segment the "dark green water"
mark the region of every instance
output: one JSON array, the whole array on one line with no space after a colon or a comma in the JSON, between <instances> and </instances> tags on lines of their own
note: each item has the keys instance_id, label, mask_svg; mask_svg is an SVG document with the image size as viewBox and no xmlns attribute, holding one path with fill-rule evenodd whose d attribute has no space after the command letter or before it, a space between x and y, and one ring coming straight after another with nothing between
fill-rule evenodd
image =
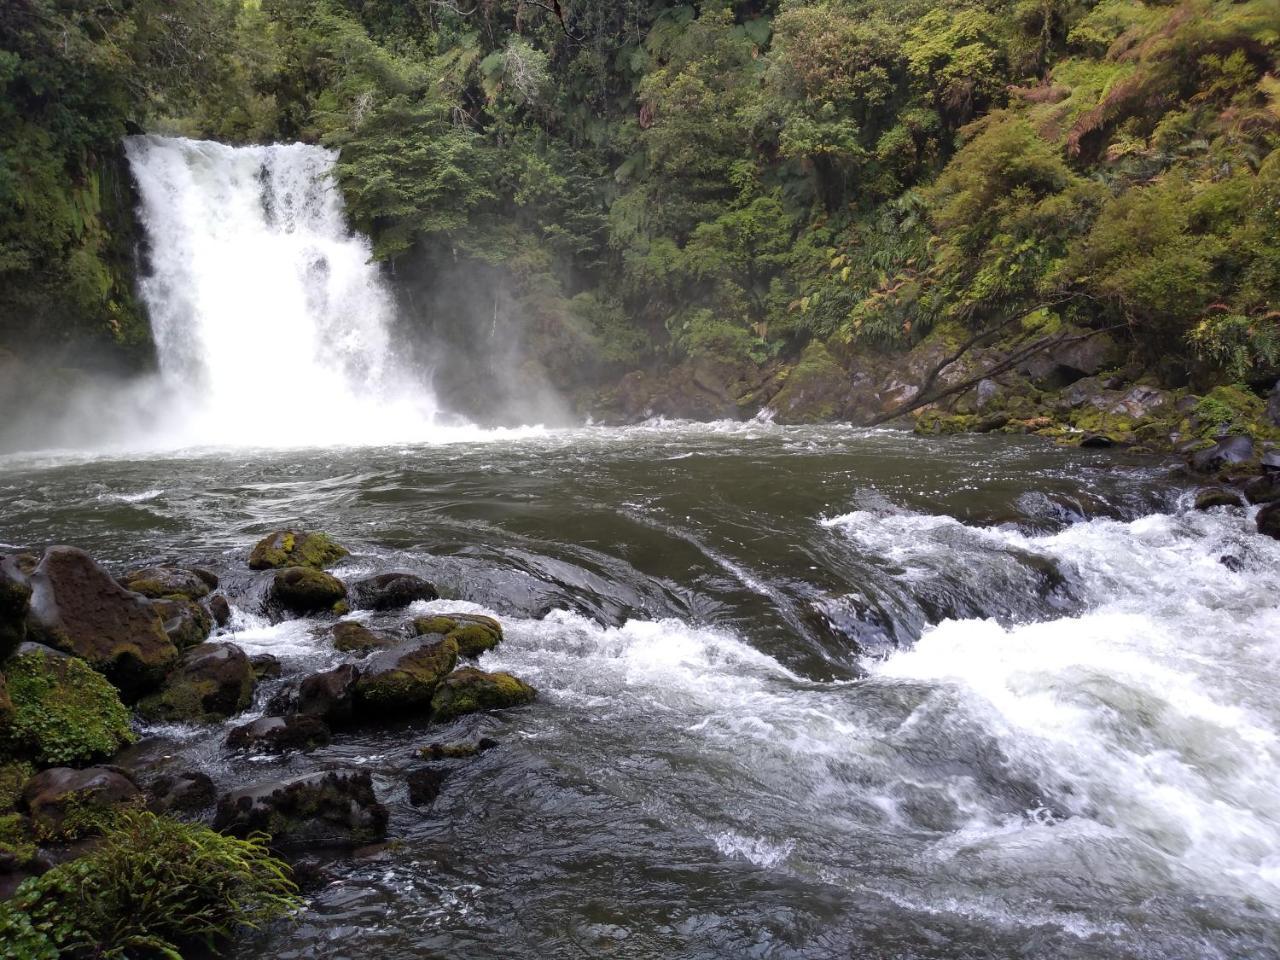
<instances>
[{"instance_id":1,"label":"dark green water","mask_svg":"<svg viewBox=\"0 0 1280 960\"><path fill-rule=\"evenodd\" d=\"M267 622L243 559L255 538L286 524L325 529L354 549L339 576L409 568L434 580L446 598L432 608L489 610L505 620L508 640L481 665L514 671L540 689L535 706L434 729L422 724L340 735L327 749L282 760L227 755L220 730L152 729L133 759L148 769L201 766L223 787L334 762L367 767L392 815L391 844L335 860L301 916L242 943L239 957L1011 957L1280 957L1280 700L1280 544L1255 536L1246 511L1188 512L1180 486L1151 462L991 436L926 440L902 433L750 424L578 430L436 446L11 458L0 461L0 541L21 547L74 542L116 568L163 560L203 563L220 573L238 609L229 640L281 656L292 675L337 661L314 621ZM453 769L433 807L410 807L403 780L423 742L484 734L503 745Z\"/></svg>"}]
</instances>

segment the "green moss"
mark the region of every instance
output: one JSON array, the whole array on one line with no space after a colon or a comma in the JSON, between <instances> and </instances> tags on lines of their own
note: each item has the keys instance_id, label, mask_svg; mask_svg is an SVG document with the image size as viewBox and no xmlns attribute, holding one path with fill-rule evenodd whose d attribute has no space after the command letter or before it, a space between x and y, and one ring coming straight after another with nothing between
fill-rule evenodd
<instances>
[{"instance_id":1,"label":"green moss","mask_svg":"<svg viewBox=\"0 0 1280 960\"><path fill-rule=\"evenodd\" d=\"M486 616L471 614L437 615L415 618L413 625L414 632L419 635L434 634L442 635L456 642L461 656L475 657L497 646L503 639L502 627L497 620Z\"/></svg>"},{"instance_id":2,"label":"green moss","mask_svg":"<svg viewBox=\"0 0 1280 960\"><path fill-rule=\"evenodd\" d=\"M3 735L3 750L11 756L30 759L42 766L79 764L110 756L135 738L129 727L129 716L114 687L79 659L32 652L6 662L5 673L14 707L13 721Z\"/></svg>"},{"instance_id":3,"label":"green moss","mask_svg":"<svg viewBox=\"0 0 1280 960\"><path fill-rule=\"evenodd\" d=\"M17 813L0 815L0 866L19 867L26 866L36 858L37 846L27 818Z\"/></svg>"},{"instance_id":4,"label":"green moss","mask_svg":"<svg viewBox=\"0 0 1280 960\"><path fill-rule=\"evenodd\" d=\"M1257 436L1270 432L1262 422L1265 411L1265 402L1242 385L1227 385L1216 387L1198 400L1193 414L1201 427L1198 432L1204 436L1218 436L1223 434Z\"/></svg>"},{"instance_id":5,"label":"green moss","mask_svg":"<svg viewBox=\"0 0 1280 960\"><path fill-rule=\"evenodd\" d=\"M346 593L346 586L335 577L321 570L309 567L291 566L277 571L272 586L272 598L288 610L299 613L316 613L327 611L339 613L346 612L343 600Z\"/></svg>"},{"instance_id":6,"label":"green moss","mask_svg":"<svg viewBox=\"0 0 1280 960\"><path fill-rule=\"evenodd\" d=\"M382 708L392 712L427 708L437 686L455 666L459 652L458 645L451 637L424 646L399 656L393 668L362 676L357 684L356 691L362 703L371 708Z\"/></svg>"},{"instance_id":7,"label":"green moss","mask_svg":"<svg viewBox=\"0 0 1280 960\"><path fill-rule=\"evenodd\" d=\"M915 417L914 432L925 435L939 435L963 433L971 431L978 425L982 418L972 414L951 414L935 409L926 409L918 413Z\"/></svg>"},{"instance_id":8,"label":"green moss","mask_svg":"<svg viewBox=\"0 0 1280 960\"><path fill-rule=\"evenodd\" d=\"M0 812L16 808L23 786L35 773L35 767L30 763L23 761L8 762L0 765Z\"/></svg>"},{"instance_id":9,"label":"green moss","mask_svg":"<svg viewBox=\"0 0 1280 960\"><path fill-rule=\"evenodd\" d=\"M250 569L272 569L286 567L304 567L319 570L329 566L348 555L349 551L323 533L315 533L286 530L271 534L261 540L252 550L249 561Z\"/></svg>"},{"instance_id":10,"label":"green moss","mask_svg":"<svg viewBox=\"0 0 1280 960\"><path fill-rule=\"evenodd\" d=\"M488 673L472 668L464 668L448 676L437 690L432 700L433 720L447 721L464 714L485 710L505 708L530 703L536 698L536 692L532 687L508 673Z\"/></svg>"}]
</instances>

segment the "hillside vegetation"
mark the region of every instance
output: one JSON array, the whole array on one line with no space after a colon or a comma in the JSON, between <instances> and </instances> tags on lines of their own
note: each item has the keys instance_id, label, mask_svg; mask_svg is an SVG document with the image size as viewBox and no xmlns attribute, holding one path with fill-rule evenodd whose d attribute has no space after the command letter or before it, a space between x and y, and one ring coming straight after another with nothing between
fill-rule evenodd
<instances>
[{"instance_id":1,"label":"hillside vegetation","mask_svg":"<svg viewBox=\"0 0 1280 960\"><path fill-rule=\"evenodd\" d=\"M0 19L0 281L4 288L0 338L20 351L32 343L112 343L145 353L146 327L131 293L135 231L117 143L127 130L170 132L243 143L302 138L340 149L338 177L354 225L373 237L375 255L424 308L409 320L465 343L470 315L497 317L498 303L458 302L457 290L499 289L523 341L522 364L599 403L626 372L711 362L732 366L745 402L772 371L830 363L854 371L932 340L960 351L1039 336L1102 334L1121 351L1115 363L1128 380L1201 390L1235 381L1263 391L1280 373L1280 1L849 0L682 4L645 0L14 0Z\"/></svg>"}]
</instances>

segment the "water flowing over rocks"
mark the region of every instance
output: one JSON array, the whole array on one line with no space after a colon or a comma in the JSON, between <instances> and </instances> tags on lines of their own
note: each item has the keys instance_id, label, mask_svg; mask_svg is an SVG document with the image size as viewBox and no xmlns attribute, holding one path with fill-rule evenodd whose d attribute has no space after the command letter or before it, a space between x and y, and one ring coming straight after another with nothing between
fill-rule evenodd
<instances>
[{"instance_id":1,"label":"water flowing over rocks","mask_svg":"<svg viewBox=\"0 0 1280 960\"><path fill-rule=\"evenodd\" d=\"M402 608L416 601L429 601L437 599L439 595L434 586L422 578L410 573L393 572L362 579L352 584L350 589L353 608L384 611Z\"/></svg>"},{"instance_id":2,"label":"water flowing over rocks","mask_svg":"<svg viewBox=\"0 0 1280 960\"><path fill-rule=\"evenodd\" d=\"M167 677L161 690L139 702L137 711L145 718L152 721L212 722L229 717L247 708L251 701L256 679L253 668L243 650L233 644L224 642L202 643L184 653L176 669Z\"/></svg>"},{"instance_id":3,"label":"water flowing over rocks","mask_svg":"<svg viewBox=\"0 0 1280 960\"><path fill-rule=\"evenodd\" d=\"M214 822L215 828L240 836L258 832L268 834L276 846L356 846L385 838L389 811L375 798L370 773L344 770L313 773L283 780L264 781L229 792L219 799Z\"/></svg>"},{"instance_id":4,"label":"water flowing over rocks","mask_svg":"<svg viewBox=\"0 0 1280 960\"><path fill-rule=\"evenodd\" d=\"M409 640L391 649L375 653L361 665L355 688L358 712L363 717L373 717L383 714L391 716L415 713L425 714L430 710L437 685L454 669L459 653L457 641L446 638L438 640Z\"/></svg>"}]
</instances>

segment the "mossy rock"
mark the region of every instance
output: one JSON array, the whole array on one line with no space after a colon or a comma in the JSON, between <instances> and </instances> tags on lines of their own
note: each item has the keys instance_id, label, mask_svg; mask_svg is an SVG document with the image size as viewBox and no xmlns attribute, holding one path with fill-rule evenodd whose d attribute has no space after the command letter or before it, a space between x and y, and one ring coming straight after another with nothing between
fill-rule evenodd
<instances>
[{"instance_id":1,"label":"mossy rock","mask_svg":"<svg viewBox=\"0 0 1280 960\"><path fill-rule=\"evenodd\" d=\"M330 574L314 568L296 566L277 570L271 588L271 600L280 607L291 612L304 615L335 610L344 600L346 589L342 582Z\"/></svg>"},{"instance_id":2,"label":"mossy rock","mask_svg":"<svg viewBox=\"0 0 1280 960\"><path fill-rule=\"evenodd\" d=\"M255 570L277 569L288 567L302 567L320 570L330 566L349 554L348 550L323 533L285 530L270 534L255 545L250 554L249 567Z\"/></svg>"},{"instance_id":3,"label":"mossy rock","mask_svg":"<svg viewBox=\"0 0 1280 960\"><path fill-rule=\"evenodd\" d=\"M982 418L973 414L954 414L935 409L926 409L915 414L914 432L923 435L944 435L964 433L972 431Z\"/></svg>"},{"instance_id":4,"label":"mossy rock","mask_svg":"<svg viewBox=\"0 0 1280 960\"><path fill-rule=\"evenodd\" d=\"M60 764L79 764L109 757L134 739L129 724L129 714L112 685L81 660L51 651L32 650L18 655L5 663L4 674L13 709L10 723L0 733L0 749L10 757L30 760L41 766Z\"/></svg>"},{"instance_id":5,"label":"mossy rock","mask_svg":"<svg viewBox=\"0 0 1280 960\"><path fill-rule=\"evenodd\" d=\"M297 845L357 845L375 842L385 837L389 811L375 798L370 772L334 770L303 775L289 779L256 783L225 794L219 801L213 825L215 829L237 836L265 833L272 838L272 846L282 848Z\"/></svg>"},{"instance_id":6,"label":"mossy rock","mask_svg":"<svg viewBox=\"0 0 1280 960\"><path fill-rule=\"evenodd\" d=\"M27 782L22 791L21 806L29 812L37 835L42 839L62 842L97 833L110 823L112 811L118 807L142 802L143 794L133 780L117 768L95 767L84 769L58 767L43 771Z\"/></svg>"},{"instance_id":7,"label":"mossy rock","mask_svg":"<svg viewBox=\"0 0 1280 960\"><path fill-rule=\"evenodd\" d=\"M177 649L165 633L163 620L151 601L122 587L85 552L68 546L50 547L29 577L32 594L27 629L29 638L79 657L114 683L128 702L157 687L176 659Z\"/></svg>"},{"instance_id":8,"label":"mossy rock","mask_svg":"<svg viewBox=\"0 0 1280 960\"><path fill-rule=\"evenodd\" d=\"M375 718L382 714L401 714L424 713L430 708L436 687L454 668L459 654L457 641L446 638L434 642L410 641L374 655L362 669L355 688L358 714L364 718Z\"/></svg>"},{"instance_id":9,"label":"mossy rock","mask_svg":"<svg viewBox=\"0 0 1280 960\"><path fill-rule=\"evenodd\" d=\"M432 718L438 721L447 721L464 714L487 710L501 709L531 703L536 697L536 692L532 687L510 674L501 672L489 673L473 668L462 668L447 676L437 689L432 699Z\"/></svg>"},{"instance_id":10,"label":"mossy rock","mask_svg":"<svg viewBox=\"0 0 1280 960\"><path fill-rule=\"evenodd\" d=\"M491 617L473 614L436 614L413 619L413 630L416 635L438 635L452 639L457 643L460 656L474 658L498 645L503 640L503 631L499 622Z\"/></svg>"},{"instance_id":11,"label":"mossy rock","mask_svg":"<svg viewBox=\"0 0 1280 960\"><path fill-rule=\"evenodd\" d=\"M818 423L831 421L838 416L850 391L850 377L821 341L813 341L805 349L795 364L786 372L782 387L769 402L775 413L779 423Z\"/></svg>"},{"instance_id":12,"label":"mossy rock","mask_svg":"<svg viewBox=\"0 0 1280 960\"><path fill-rule=\"evenodd\" d=\"M11 761L4 763L0 763L0 812L16 809L24 785L36 772L35 766L28 761Z\"/></svg>"},{"instance_id":13,"label":"mossy rock","mask_svg":"<svg viewBox=\"0 0 1280 960\"><path fill-rule=\"evenodd\" d=\"M16 812L0 815L0 874L12 873L32 865L37 859L38 847L33 825L29 818Z\"/></svg>"},{"instance_id":14,"label":"mossy rock","mask_svg":"<svg viewBox=\"0 0 1280 960\"><path fill-rule=\"evenodd\" d=\"M166 680L160 691L140 701L137 708L140 716L152 722L175 722L208 723L225 719L246 709L251 703L256 680L252 664L242 650L231 643L202 643L185 653L180 664Z\"/></svg>"},{"instance_id":15,"label":"mossy rock","mask_svg":"<svg viewBox=\"0 0 1280 960\"><path fill-rule=\"evenodd\" d=\"M207 571L169 566L155 566L132 571L120 578L120 582L129 590L152 599L185 600L193 601L205 598L218 584L218 578Z\"/></svg>"},{"instance_id":16,"label":"mossy rock","mask_svg":"<svg viewBox=\"0 0 1280 960\"><path fill-rule=\"evenodd\" d=\"M213 627L213 619L208 610L193 600L178 598L157 600L153 603L163 619L165 632L175 646L181 651L197 645L208 639Z\"/></svg>"},{"instance_id":17,"label":"mossy rock","mask_svg":"<svg viewBox=\"0 0 1280 960\"><path fill-rule=\"evenodd\" d=\"M341 652L365 653L374 650L388 648L397 644L395 640L376 634L361 623L351 620L344 620L334 624L331 630L334 648Z\"/></svg>"},{"instance_id":18,"label":"mossy rock","mask_svg":"<svg viewBox=\"0 0 1280 960\"><path fill-rule=\"evenodd\" d=\"M26 639L26 621L28 616L31 588L27 577L36 564L36 558L29 555L8 555L0 558L0 660L8 655Z\"/></svg>"}]
</instances>

